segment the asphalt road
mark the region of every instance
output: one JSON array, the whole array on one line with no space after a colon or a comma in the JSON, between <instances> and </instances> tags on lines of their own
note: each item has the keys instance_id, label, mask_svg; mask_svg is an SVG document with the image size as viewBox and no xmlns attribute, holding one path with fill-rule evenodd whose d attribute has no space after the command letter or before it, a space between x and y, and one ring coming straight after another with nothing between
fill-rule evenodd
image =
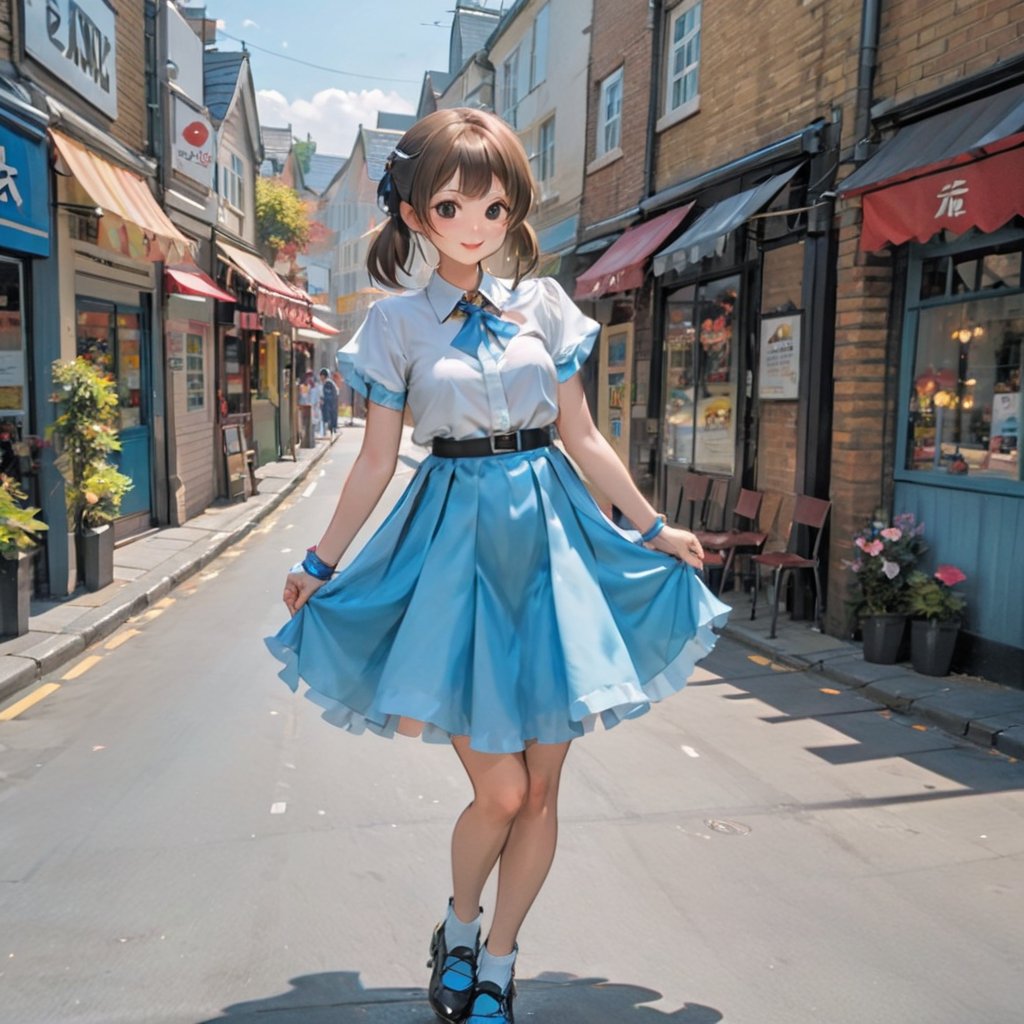
<instances>
[{"instance_id":1,"label":"asphalt road","mask_svg":"<svg viewBox=\"0 0 1024 1024\"><path fill-rule=\"evenodd\" d=\"M325 524L352 454L339 444L311 480L258 531L155 608L61 670L60 688L0 727L0 1020L5 1024L194 1024L211 1021L282 1024L431 1024L424 996L427 939L449 893L447 848L451 826L469 794L453 752L412 740L351 737L321 722L316 707L284 687L260 640L282 622L282 573ZM905 721L851 694L820 689L822 680L775 668L724 640L685 692L641 719L576 743L566 765L560 850L551 876L521 936L519 1020L574 1024L955 1024L1019 1021L1024 997L1024 766ZM404 465L390 497L409 479Z\"/></svg>"}]
</instances>

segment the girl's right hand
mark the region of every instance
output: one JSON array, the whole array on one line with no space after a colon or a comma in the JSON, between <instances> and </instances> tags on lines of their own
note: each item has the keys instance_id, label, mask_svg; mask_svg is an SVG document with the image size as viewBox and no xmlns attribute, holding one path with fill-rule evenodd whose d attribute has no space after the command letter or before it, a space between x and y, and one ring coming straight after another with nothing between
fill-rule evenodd
<instances>
[{"instance_id":1,"label":"girl's right hand","mask_svg":"<svg viewBox=\"0 0 1024 1024\"><path fill-rule=\"evenodd\" d=\"M288 572L283 594L283 599L291 615L295 614L307 601L326 581L319 580L303 571Z\"/></svg>"}]
</instances>

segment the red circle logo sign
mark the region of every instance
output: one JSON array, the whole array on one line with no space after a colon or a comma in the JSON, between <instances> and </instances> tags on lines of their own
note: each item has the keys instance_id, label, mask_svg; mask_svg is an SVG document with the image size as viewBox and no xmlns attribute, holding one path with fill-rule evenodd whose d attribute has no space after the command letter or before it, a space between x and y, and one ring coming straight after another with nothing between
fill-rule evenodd
<instances>
[{"instance_id":1,"label":"red circle logo sign","mask_svg":"<svg viewBox=\"0 0 1024 1024\"><path fill-rule=\"evenodd\" d=\"M193 121L184 128L181 133L184 140L196 148L202 147L206 142L209 136L209 130L205 124L199 121Z\"/></svg>"}]
</instances>

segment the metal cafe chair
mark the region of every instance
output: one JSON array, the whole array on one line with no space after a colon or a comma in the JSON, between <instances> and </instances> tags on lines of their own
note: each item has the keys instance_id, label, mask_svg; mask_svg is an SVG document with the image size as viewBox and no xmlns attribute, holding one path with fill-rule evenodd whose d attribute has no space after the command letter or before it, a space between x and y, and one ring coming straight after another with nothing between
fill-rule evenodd
<instances>
[{"instance_id":1,"label":"metal cafe chair","mask_svg":"<svg viewBox=\"0 0 1024 1024\"><path fill-rule=\"evenodd\" d=\"M756 619L757 598L760 587L760 566L772 569L773 591L773 608L769 638L775 638L779 604L784 577L787 572L808 569L812 570L815 586L815 623L821 625L821 591L819 571L819 551L824 528L832 502L799 494L796 498L789 534L788 550L755 555L752 559L755 566L755 584L750 620ZM805 556L799 552L801 525L813 533L810 554Z\"/></svg>"},{"instance_id":2,"label":"metal cafe chair","mask_svg":"<svg viewBox=\"0 0 1024 1024\"><path fill-rule=\"evenodd\" d=\"M726 580L738 552L759 554L769 535L768 530L757 529L757 522L764 498L764 492L742 488L732 512L734 525L730 530L712 531L702 530L697 532L697 536L705 550L705 567L722 567L722 574L718 589L719 596L723 592Z\"/></svg>"}]
</instances>

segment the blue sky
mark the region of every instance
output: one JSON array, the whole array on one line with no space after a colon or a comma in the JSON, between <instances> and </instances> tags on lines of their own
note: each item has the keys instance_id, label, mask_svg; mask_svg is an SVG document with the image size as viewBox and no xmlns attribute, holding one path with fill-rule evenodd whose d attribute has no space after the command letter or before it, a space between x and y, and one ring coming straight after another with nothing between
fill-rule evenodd
<instances>
[{"instance_id":1,"label":"blue sky","mask_svg":"<svg viewBox=\"0 0 1024 1024\"><path fill-rule=\"evenodd\" d=\"M206 0L207 17L216 19L223 31L217 39L220 49L239 50L243 38L251 50L251 58L262 123L278 126L292 124L294 134L302 139L308 132L317 140L319 152L348 156L358 124L374 125L377 111L413 112L418 99L424 70L447 70L449 38L455 0L234 0ZM347 74L313 69L262 51L268 50L336 70ZM488 0L489 5L498 8L500 0Z\"/></svg>"}]
</instances>

